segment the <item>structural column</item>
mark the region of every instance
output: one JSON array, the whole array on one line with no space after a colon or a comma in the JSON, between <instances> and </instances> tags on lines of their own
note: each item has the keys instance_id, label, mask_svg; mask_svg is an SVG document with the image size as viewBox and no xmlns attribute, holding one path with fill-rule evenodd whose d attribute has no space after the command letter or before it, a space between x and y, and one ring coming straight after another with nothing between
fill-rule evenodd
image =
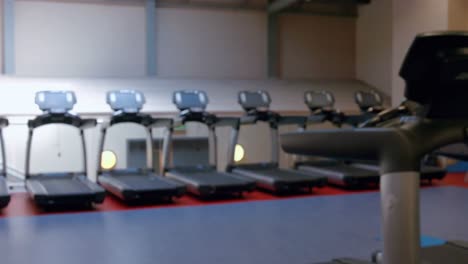
<instances>
[{"instance_id":1,"label":"structural column","mask_svg":"<svg viewBox=\"0 0 468 264\"><path fill-rule=\"evenodd\" d=\"M267 45L267 64L268 70L267 74L269 78L279 78L279 47L278 42L279 34L278 15L279 14L275 13L268 14Z\"/></svg>"},{"instance_id":2,"label":"structural column","mask_svg":"<svg viewBox=\"0 0 468 264\"><path fill-rule=\"evenodd\" d=\"M14 23L15 19L14 14L15 0L3 0L3 15L2 13L3 21L3 32L2 30L3 36L3 74L15 74L15 42L14 27L15 29Z\"/></svg>"},{"instance_id":3,"label":"structural column","mask_svg":"<svg viewBox=\"0 0 468 264\"><path fill-rule=\"evenodd\" d=\"M155 25L156 13L156 0L146 0L146 40L147 74L149 76L156 76L156 36L156 29Z\"/></svg>"}]
</instances>

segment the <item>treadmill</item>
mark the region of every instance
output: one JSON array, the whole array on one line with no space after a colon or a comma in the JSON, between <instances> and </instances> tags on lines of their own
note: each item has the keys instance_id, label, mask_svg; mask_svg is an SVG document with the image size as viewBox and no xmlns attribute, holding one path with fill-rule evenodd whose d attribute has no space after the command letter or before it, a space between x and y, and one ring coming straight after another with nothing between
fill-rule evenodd
<instances>
[{"instance_id":1,"label":"treadmill","mask_svg":"<svg viewBox=\"0 0 468 264\"><path fill-rule=\"evenodd\" d=\"M2 164L0 179L0 208L4 208L5 207L9 204L10 200L10 196L8 192L7 181L6 182L7 172L7 165L5 150L5 144L3 136L3 128L7 127L9 123L7 119L5 118L0 117L0 142L1 146Z\"/></svg>"},{"instance_id":2,"label":"treadmill","mask_svg":"<svg viewBox=\"0 0 468 264\"><path fill-rule=\"evenodd\" d=\"M365 119L364 120L358 116L350 116L351 124L356 127L379 127L392 125L392 122L398 122L398 117L411 116L409 115L417 114L416 112L421 111L409 103L404 103L395 110L390 109L388 112L382 107L383 101L379 93L372 91L368 92L362 91L358 91L355 95L355 100L362 112ZM431 184L433 180L442 180L446 174L446 170L430 163L430 158L433 153L430 153L423 158L421 164L421 182L426 182ZM358 168L364 169L376 172L379 172L379 165L371 162L360 162L351 164Z\"/></svg>"},{"instance_id":3,"label":"treadmill","mask_svg":"<svg viewBox=\"0 0 468 264\"><path fill-rule=\"evenodd\" d=\"M378 185L380 177L378 170L362 168L356 166L352 166L345 160L322 159L320 160L315 160L299 161L294 164L296 169L309 173L318 173L326 176L331 184L350 188L354 188L366 186L374 186ZM304 99L306 104L310 110L311 114L308 118L308 122L304 126L305 130L307 124L316 124L329 122L339 127L344 123L345 116L334 108L335 99L332 93L328 91L307 91L304 95ZM375 111L379 111L379 108L371 108L362 116L353 116L353 122L359 122L369 117Z\"/></svg>"},{"instance_id":4,"label":"treadmill","mask_svg":"<svg viewBox=\"0 0 468 264\"><path fill-rule=\"evenodd\" d=\"M153 139L152 134L153 128L159 127L169 129L172 125L172 119L164 118L154 118L149 115L140 112L145 102L145 97L141 92L130 90L121 90L107 92L107 102L114 112L109 122L102 124L99 154L103 152L107 130L111 127L117 126L124 123L132 123L140 125L144 127L146 131L146 148L147 168L135 168L104 170L99 166L98 173L98 183L115 196L126 202L153 202L166 200L171 201L173 197L181 197L185 192L185 186L179 183L155 174L153 167ZM99 164L101 164L102 155L99 155Z\"/></svg>"},{"instance_id":5,"label":"treadmill","mask_svg":"<svg viewBox=\"0 0 468 264\"><path fill-rule=\"evenodd\" d=\"M283 169L279 168L278 127L282 125L294 125L303 126L307 118L300 116L281 116L275 112L269 111L271 100L269 94L265 91L241 91L238 96L239 102L247 114L240 119L240 126L234 127L230 148L233 149L237 143L238 136L241 125L253 125L259 122L265 122L269 124L271 141L272 146L271 161L257 164L235 164L233 159L229 160L228 170L253 180L256 182L257 187L278 194L294 193L306 191L311 191L315 187L323 187L327 182L326 177L320 174L312 174L290 169Z\"/></svg>"},{"instance_id":6,"label":"treadmill","mask_svg":"<svg viewBox=\"0 0 468 264\"><path fill-rule=\"evenodd\" d=\"M177 165L173 161L171 165L169 155L172 133L172 129L167 132L164 138L163 149L165 158L163 161L163 166L166 177L182 183L186 185L188 192L201 198L210 198L231 196L236 195L241 197L244 192L252 192L255 188L255 183L252 181L231 173L221 172L217 171L217 150L216 127L229 126L234 127L238 126L239 119L230 117L219 117L205 111L208 103L208 97L204 91L192 90L194 91L176 91L173 95L173 102L180 111L179 117L176 120L174 126L184 125L190 122L194 122L204 124L208 127L209 135L209 164L187 165ZM233 157L235 149L229 150L229 156Z\"/></svg>"},{"instance_id":7,"label":"treadmill","mask_svg":"<svg viewBox=\"0 0 468 264\"><path fill-rule=\"evenodd\" d=\"M105 191L98 185L88 179L87 174L86 147L84 133L84 129L96 127L96 119L83 119L76 115L70 113L76 103L76 98L74 92L68 91L42 91L36 93L35 102L44 113L27 122L29 130L27 143L25 169L26 189L37 205L45 207L66 206L89 206L103 202L105 197ZM39 127L51 124L63 124L79 128L82 145L83 171L79 172L47 173L30 174L30 166L31 148L34 130Z\"/></svg>"},{"instance_id":8,"label":"treadmill","mask_svg":"<svg viewBox=\"0 0 468 264\"><path fill-rule=\"evenodd\" d=\"M449 264L468 263L468 243L460 241L448 242L441 245L421 248L420 238L419 191L420 161L426 154L447 145L466 142L468 123L468 110L466 104L468 80L465 75L468 70L468 32L436 32L418 35L409 50L399 74L406 82L406 98L424 109L419 116L404 118L396 117L397 121L393 126L372 128L336 129L290 133L282 136L282 145L286 152L304 155L320 155L332 158L365 159L378 160L383 174L381 180L381 193L383 252L373 256L373 263L394 264ZM325 262L321 264L364 264L369 262L347 258ZM392 112L399 112L398 107Z\"/></svg>"}]
</instances>

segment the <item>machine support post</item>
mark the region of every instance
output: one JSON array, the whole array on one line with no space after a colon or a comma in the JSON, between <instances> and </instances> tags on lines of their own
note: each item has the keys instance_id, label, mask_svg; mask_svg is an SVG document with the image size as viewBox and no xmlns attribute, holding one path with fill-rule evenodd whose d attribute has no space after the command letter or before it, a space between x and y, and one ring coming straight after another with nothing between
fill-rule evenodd
<instances>
[{"instance_id":1,"label":"machine support post","mask_svg":"<svg viewBox=\"0 0 468 264\"><path fill-rule=\"evenodd\" d=\"M217 143L216 132L216 128L213 124L208 127L209 131L209 159L210 165L217 167Z\"/></svg>"},{"instance_id":2,"label":"machine support post","mask_svg":"<svg viewBox=\"0 0 468 264\"><path fill-rule=\"evenodd\" d=\"M293 154L292 157L293 157L293 161L296 163L298 162L302 162L306 160L304 156L303 155ZM303 126L299 126L297 130L297 132L304 132L306 129L307 128Z\"/></svg>"},{"instance_id":3,"label":"machine support post","mask_svg":"<svg viewBox=\"0 0 468 264\"><path fill-rule=\"evenodd\" d=\"M98 166L97 164L98 170L98 177L101 173L102 175L102 166L101 168L102 160L102 154L104 150L105 138L106 133L107 131L106 127L102 127L104 128L100 129L100 137L98 153Z\"/></svg>"},{"instance_id":4,"label":"machine support post","mask_svg":"<svg viewBox=\"0 0 468 264\"><path fill-rule=\"evenodd\" d=\"M87 168L88 168L87 164L87 160L86 145L84 131L83 129L80 129L80 135L82 144L83 156L83 172L87 175L88 173Z\"/></svg>"},{"instance_id":5,"label":"machine support post","mask_svg":"<svg viewBox=\"0 0 468 264\"><path fill-rule=\"evenodd\" d=\"M0 129L0 140L1 146L2 164L2 173L6 178L7 174L7 163L5 149L5 144L3 134L3 129Z\"/></svg>"},{"instance_id":6,"label":"machine support post","mask_svg":"<svg viewBox=\"0 0 468 264\"><path fill-rule=\"evenodd\" d=\"M272 126L270 130L271 130L271 162L274 163L278 163L279 161L279 153L278 127L276 126Z\"/></svg>"},{"instance_id":7,"label":"machine support post","mask_svg":"<svg viewBox=\"0 0 468 264\"><path fill-rule=\"evenodd\" d=\"M388 173L381 176L381 195L383 239L384 248L383 249L383 264L420 264L420 230L419 195L420 173L415 171L410 171L406 172L402 172Z\"/></svg>"},{"instance_id":8,"label":"machine support post","mask_svg":"<svg viewBox=\"0 0 468 264\"><path fill-rule=\"evenodd\" d=\"M173 128L169 127L168 128L164 130L164 137L163 142L162 153L160 156L160 172L162 176L169 167L170 165L170 151L172 136L172 129Z\"/></svg>"},{"instance_id":9,"label":"machine support post","mask_svg":"<svg viewBox=\"0 0 468 264\"><path fill-rule=\"evenodd\" d=\"M30 162L31 152L31 148L33 133L33 128L29 128L27 143L26 149L25 168L25 179L28 179L30 176Z\"/></svg>"},{"instance_id":10,"label":"machine support post","mask_svg":"<svg viewBox=\"0 0 468 264\"><path fill-rule=\"evenodd\" d=\"M238 142L239 128L240 127L236 127L232 129L230 137L230 142L228 148L227 158L228 162L227 161L227 166L226 170L233 165L234 165L235 161L234 159L235 153L235 147Z\"/></svg>"},{"instance_id":11,"label":"machine support post","mask_svg":"<svg viewBox=\"0 0 468 264\"><path fill-rule=\"evenodd\" d=\"M154 171L153 158L153 143L152 128L148 128L150 127L146 128L146 165L148 170L153 172Z\"/></svg>"}]
</instances>

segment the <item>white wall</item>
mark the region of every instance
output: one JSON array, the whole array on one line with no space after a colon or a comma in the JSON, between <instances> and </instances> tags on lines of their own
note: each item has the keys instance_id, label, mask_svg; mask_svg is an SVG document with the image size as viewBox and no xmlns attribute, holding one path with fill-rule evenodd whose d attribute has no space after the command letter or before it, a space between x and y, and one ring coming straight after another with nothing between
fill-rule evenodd
<instances>
[{"instance_id":1,"label":"white wall","mask_svg":"<svg viewBox=\"0 0 468 264\"><path fill-rule=\"evenodd\" d=\"M355 51L356 19L351 17L314 16L308 15L289 14L279 16L279 26L280 38L279 42L280 70L280 77L287 79L355 79Z\"/></svg>"},{"instance_id":2,"label":"white wall","mask_svg":"<svg viewBox=\"0 0 468 264\"><path fill-rule=\"evenodd\" d=\"M102 78L90 79L68 78L27 78L5 77L0 79L0 86L9 92L4 96L0 97L0 114L26 116L39 113L37 106L33 104L35 91L44 90L72 90L76 92L78 100L75 110L81 113L89 113L93 114L108 113L109 109L105 102L105 93L110 90L125 89L137 89L145 93L148 101L145 110L150 112L163 113L172 113L177 110L171 101L172 91L198 89L207 91L210 97L209 111L224 112L240 111L241 109L237 102L237 92L244 90L268 90L273 97L272 108L279 111L305 111L307 107L303 103L303 93L307 90L315 90L328 89L335 93L337 101L337 106L343 110L355 109L353 94L357 89L368 89L369 87L357 81L349 80L312 80L308 81L264 80L187 80L143 78L110 79Z\"/></svg>"},{"instance_id":3,"label":"white wall","mask_svg":"<svg viewBox=\"0 0 468 264\"><path fill-rule=\"evenodd\" d=\"M15 10L15 43L16 71L19 76L77 77L143 76L146 72L145 23L145 10L143 5L137 5L100 3L92 4L88 3L45 1L24 1L16 1Z\"/></svg>"},{"instance_id":4,"label":"white wall","mask_svg":"<svg viewBox=\"0 0 468 264\"><path fill-rule=\"evenodd\" d=\"M205 78L216 79L220 78L243 79L258 79L266 77L266 16L264 12L251 11L187 9L173 8L161 8L156 11L156 37L157 71L158 77L195 78Z\"/></svg>"},{"instance_id":5,"label":"white wall","mask_svg":"<svg viewBox=\"0 0 468 264\"><path fill-rule=\"evenodd\" d=\"M359 16L357 20L356 39L356 77L381 91L387 95L392 95L392 5L392 1L382 1L376 0L367 5L360 5L358 10Z\"/></svg>"},{"instance_id":6,"label":"white wall","mask_svg":"<svg viewBox=\"0 0 468 264\"><path fill-rule=\"evenodd\" d=\"M415 36L422 32L438 30L448 30L448 0L414 0L410 1L404 0L393 0L393 39L392 43L393 47L392 101L393 105L399 104L404 97L404 82L398 75L402 62L407 51Z\"/></svg>"}]
</instances>

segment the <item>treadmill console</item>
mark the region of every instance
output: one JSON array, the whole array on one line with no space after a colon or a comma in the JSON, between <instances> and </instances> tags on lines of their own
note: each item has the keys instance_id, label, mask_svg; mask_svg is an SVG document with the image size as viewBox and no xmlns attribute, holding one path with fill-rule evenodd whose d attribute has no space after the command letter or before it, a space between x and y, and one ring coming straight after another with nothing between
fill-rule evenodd
<instances>
[{"instance_id":1,"label":"treadmill console","mask_svg":"<svg viewBox=\"0 0 468 264\"><path fill-rule=\"evenodd\" d=\"M116 112L131 113L138 113L142 108L145 103L145 98L142 92L131 90L122 90L118 91L112 91L108 92L106 98L107 102L112 109Z\"/></svg>"},{"instance_id":2,"label":"treadmill console","mask_svg":"<svg viewBox=\"0 0 468 264\"><path fill-rule=\"evenodd\" d=\"M430 118L468 118L468 109L466 101L468 97L468 32L432 32L418 35L413 42L406 56L400 71L400 76L404 79L406 84L405 95L407 99L414 101L426 107L426 116Z\"/></svg>"},{"instance_id":3,"label":"treadmill console","mask_svg":"<svg viewBox=\"0 0 468 264\"><path fill-rule=\"evenodd\" d=\"M68 112L73 109L73 108L76 103L76 97L74 92L70 91L41 91L36 93L35 102L43 112L54 114L64 114Z\"/></svg>"},{"instance_id":4,"label":"treadmill console","mask_svg":"<svg viewBox=\"0 0 468 264\"><path fill-rule=\"evenodd\" d=\"M206 109L208 102L208 96L204 91L194 90L192 91L178 91L174 92L173 97L173 102L180 111L188 110L192 112L202 112Z\"/></svg>"},{"instance_id":5,"label":"treadmill console","mask_svg":"<svg viewBox=\"0 0 468 264\"><path fill-rule=\"evenodd\" d=\"M308 91L304 94L304 98L305 102L308 107L312 112L323 111L332 111L334 107L335 101L335 99L332 93L328 91Z\"/></svg>"},{"instance_id":6,"label":"treadmill console","mask_svg":"<svg viewBox=\"0 0 468 264\"><path fill-rule=\"evenodd\" d=\"M383 110L383 100L381 96L378 92L374 91L357 91L355 94L355 99L356 103L359 107L362 112L377 113Z\"/></svg>"},{"instance_id":7,"label":"treadmill console","mask_svg":"<svg viewBox=\"0 0 468 264\"><path fill-rule=\"evenodd\" d=\"M334 96L331 92L327 91L307 91L304 96L305 103L311 112L311 116L309 117L309 121L317 122L317 117L320 122L329 121L336 125L341 126L345 118L344 114L334 108L335 100Z\"/></svg>"},{"instance_id":8,"label":"treadmill console","mask_svg":"<svg viewBox=\"0 0 468 264\"><path fill-rule=\"evenodd\" d=\"M268 111L271 102L271 98L268 92L264 91L243 91L238 94L238 101L245 111L249 112L252 111L256 111L260 112L264 111Z\"/></svg>"},{"instance_id":9,"label":"treadmill console","mask_svg":"<svg viewBox=\"0 0 468 264\"><path fill-rule=\"evenodd\" d=\"M243 91L239 92L238 97L238 102L246 112L247 116L255 117L256 120L270 122L270 124L276 123L279 118L279 114L269 111L269 107L271 102L271 98L268 92L260 90L258 91Z\"/></svg>"},{"instance_id":10,"label":"treadmill console","mask_svg":"<svg viewBox=\"0 0 468 264\"><path fill-rule=\"evenodd\" d=\"M210 126L216 122L216 116L205 111L209 100L207 95L204 91L195 90L191 91L177 91L173 93L173 102L180 111L180 116L182 123L191 121L204 123Z\"/></svg>"}]
</instances>

